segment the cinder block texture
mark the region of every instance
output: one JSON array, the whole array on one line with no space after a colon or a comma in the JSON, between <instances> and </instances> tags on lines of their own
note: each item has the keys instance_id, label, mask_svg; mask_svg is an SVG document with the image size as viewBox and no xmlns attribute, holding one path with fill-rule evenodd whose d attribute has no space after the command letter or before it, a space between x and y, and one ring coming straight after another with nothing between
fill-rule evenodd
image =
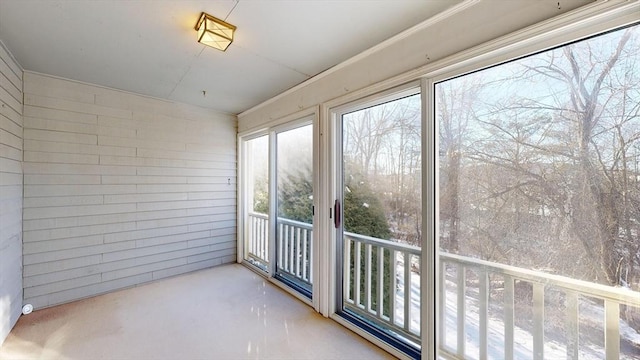
<instances>
[{"instance_id":1,"label":"cinder block texture","mask_svg":"<svg viewBox=\"0 0 640 360\"><path fill-rule=\"evenodd\" d=\"M25 71L24 78L24 299L38 309L195 270L236 261L236 148L237 120L235 116L197 107L165 101ZM21 181L14 190L22 192ZM20 169L19 162L11 168Z\"/></svg>"}]
</instances>

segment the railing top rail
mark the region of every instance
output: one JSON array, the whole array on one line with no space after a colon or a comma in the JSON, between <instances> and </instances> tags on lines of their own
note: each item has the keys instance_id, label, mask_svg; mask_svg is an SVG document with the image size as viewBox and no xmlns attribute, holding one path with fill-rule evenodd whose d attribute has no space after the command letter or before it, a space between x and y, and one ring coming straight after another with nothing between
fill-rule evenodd
<instances>
[{"instance_id":1,"label":"railing top rail","mask_svg":"<svg viewBox=\"0 0 640 360\"><path fill-rule=\"evenodd\" d=\"M278 217L278 223L287 224L306 229L311 230L313 229L313 225L307 223L289 219L281 217Z\"/></svg>"},{"instance_id":2,"label":"railing top rail","mask_svg":"<svg viewBox=\"0 0 640 360\"><path fill-rule=\"evenodd\" d=\"M281 223L287 224L306 229L311 230L313 229L313 225L307 223L294 220L281 217L278 217L278 222ZM258 213L254 212L250 212L247 214L251 217L254 217L267 220L269 218L267 214Z\"/></svg>"},{"instance_id":3,"label":"railing top rail","mask_svg":"<svg viewBox=\"0 0 640 360\"><path fill-rule=\"evenodd\" d=\"M511 276L515 278L557 287L577 292L583 295L607 300L611 300L633 306L640 307L640 293L630 289L608 286L570 278L564 276L549 274L537 271L492 262L444 252L439 252L440 259L469 266L486 270L490 272Z\"/></svg>"},{"instance_id":4,"label":"railing top rail","mask_svg":"<svg viewBox=\"0 0 640 360\"><path fill-rule=\"evenodd\" d=\"M248 212L248 214L249 216L263 219L268 220L268 216L269 215L260 213L254 212Z\"/></svg>"},{"instance_id":5,"label":"railing top rail","mask_svg":"<svg viewBox=\"0 0 640 360\"><path fill-rule=\"evenodd\" d=\"M414 255L420 255L422 250L418 247L405 244L377 238L367 236L348 232L345 232L344 235L355 239L361 242L370 244L375 245L379 245L385 248L403 252L407 252Z\"/></svg>"}]
</instances>

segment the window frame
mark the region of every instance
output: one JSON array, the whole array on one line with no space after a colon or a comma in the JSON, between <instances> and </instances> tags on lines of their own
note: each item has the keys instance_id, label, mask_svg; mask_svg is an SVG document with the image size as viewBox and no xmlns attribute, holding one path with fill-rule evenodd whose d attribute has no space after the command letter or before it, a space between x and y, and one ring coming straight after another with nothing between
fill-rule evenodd
<instances>
[{"instance_id":1,"label":"window frame","mask_svg":"<svg viewBox=\"0 0 640 360\"><path fill-rule=\"evenodd\" d=\"M423 92L422 82L419 78L415 80L341 104L327 109L327 113L330 119L329 124L329 144L327 150L331 155L330 172L330 181L329 198L334 199L343 199L344 194L338 183L338 176L343 174L339 168L342 158L342 138L341 127L337 125L343 115L353 112L401 99L405 97L419 94L421 101L421 116L424 111ZM409 354L413 355L420 354L420 351L370 326L370 331L363 330L357 323L363 323L350 315L343 314L342 306L343 296L342 292L343 270L343 243L338 230L333 225L332 219L329 219L330 233L329 247L325 249L332 265L331 280L329 284L329 317L360 334L367 333L366 338L391 353L401 358L405 358ZM421 146L421 155L425 154L425 146ZM422 161L422 174L424 174L424 161ZM420 129L424 133L424 121ZM421 307L423 301L421 290ZM333 199L330 203L333 207ZM424 227L424 216L422 225ZM420 261L424 254L424 249ZM423 329L421 324L421 333Z\"/></svg>"},{"instance_id":2,"label":"window frame","mask_svg":"<svg viewBox=\"0 0 640 360\"><path fill-rule=\"evenodd\" d=\"M319 154L318 147L319 141L318 131L319 107L312 107L270 122L258 128L241 132L237 136L237 145L239 162L237 167L239 182L238 180L237 238L237 262L248 268L319 312L319 299L315 284L320 281L319 260L312 261L314 286L311 299L293 289L275 277L275 258L269 262L269 266L266 272L245 260L245 221L248 210L245 173L246 160L245 147L245 142L267 135L268 147L269 213L275 213L274 187L278 185L272 180L275 175L276 163L276 153L275 149L277 133L312 124L313 132L313 183L314 207L318 208L318 160ZM268 230L270 254L275 254L276 247L275 240L275 234L276 230L274 221L270 221ZM319 252L319 241L313 241L312 247L315 254ZM314 217L314 233L318 232L317 218L318 212L316 211Z\"/></svg>"}]
</instances>

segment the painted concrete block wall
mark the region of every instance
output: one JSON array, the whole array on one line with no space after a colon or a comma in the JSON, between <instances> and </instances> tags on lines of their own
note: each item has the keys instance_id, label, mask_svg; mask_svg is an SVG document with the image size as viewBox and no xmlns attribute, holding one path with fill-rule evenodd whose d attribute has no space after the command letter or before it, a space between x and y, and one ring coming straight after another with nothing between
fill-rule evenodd
<instances>
[{"instance_id":1,"label":"painted concrete block wall","mask_svg":"<svg viewBox=\"0 0 640 360\"><path fill-rule=\"evenodd\" d=\"M212 266L236 261L236 117L197 107L165 101L29 72L24 74L24 299L37 309Z\"/></svg>"},{"instance_id":2,"label":"painted concrete block wall","mask_svg":"<svg viewBox=\"0 0 640 360\"><path fill-rule=\"evenodd\" d=\"M23 296L22 289L22 213L23 201L22 197L23 189L22 159L23 155L23 120L22 116L23 108L22 83L23 71L0 41L0 344L2 344L7 335L18 319L21 313Z\"/></svg>"}]
</instances>

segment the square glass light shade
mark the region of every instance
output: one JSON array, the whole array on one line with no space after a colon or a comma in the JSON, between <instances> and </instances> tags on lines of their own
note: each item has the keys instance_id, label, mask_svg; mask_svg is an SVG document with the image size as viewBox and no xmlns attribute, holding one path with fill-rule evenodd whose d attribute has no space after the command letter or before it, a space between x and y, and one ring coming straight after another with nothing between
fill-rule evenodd
<instances>
[{"instance_id":1,"label":"square glass light shade","mask_svg":"<svg viewBox=\"0 0 640 360\"><path fill-rule=\"evenodd\" d=\"M198 42L220 50L224 52L233 40L234 31L235 31L237 27L203 12L200 17L195 28L198 32Z\"/></svg>"}]
</instances>

